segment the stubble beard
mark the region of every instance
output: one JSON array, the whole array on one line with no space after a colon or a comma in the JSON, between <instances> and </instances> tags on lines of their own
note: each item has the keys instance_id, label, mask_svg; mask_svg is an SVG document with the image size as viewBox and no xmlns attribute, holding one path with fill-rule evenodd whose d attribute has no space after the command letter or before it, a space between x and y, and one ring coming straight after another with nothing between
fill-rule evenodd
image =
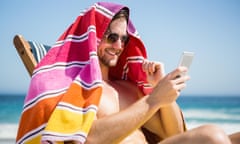
<instances>
[{"instance_id":1,"label":"stubble beard","mask_svg":"<svg viewBox=\"0 0 240 144\"><path fill-rule=\"evenodd\" d=\"M105 56L99 57L100 62L106 66L111 67L113 67L117 65L118 60L118 56L115 55L113 59L109 59Z\"/></svg>"}]
</instances>

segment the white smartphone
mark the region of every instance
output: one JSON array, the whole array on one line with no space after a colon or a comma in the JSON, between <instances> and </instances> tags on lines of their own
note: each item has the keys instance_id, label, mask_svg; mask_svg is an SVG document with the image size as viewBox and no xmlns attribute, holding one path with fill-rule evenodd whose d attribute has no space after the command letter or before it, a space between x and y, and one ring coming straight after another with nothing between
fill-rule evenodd
<instances>
[{"instance_id":1,"label":"white smartphone","mask_svg":"<svg viewBox=\"0 0 240 144\"><path fill-rule=\"evenodd\" d=\"M180 59L179 66L184 66L188 68L189 69L192 63L194 56L194 52L188 52L186 51L182 53L182 55ZM181 76L186 74L187 73L183 73L182 75L181 73Z\"/></svg>"}]
</instances>

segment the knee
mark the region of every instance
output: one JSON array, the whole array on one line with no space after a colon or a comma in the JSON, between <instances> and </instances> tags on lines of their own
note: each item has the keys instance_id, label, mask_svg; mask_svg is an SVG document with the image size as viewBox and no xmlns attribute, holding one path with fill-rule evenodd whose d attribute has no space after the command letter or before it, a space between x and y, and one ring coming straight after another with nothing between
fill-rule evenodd
<instances>
[{"instance_id":1,"label":"knee","mask_svg":"<svg viewBox=\"0 0 240 144\"><path fill-rule=\"evenodd\" d=\"M230 144L230 140L224 131L220 128L216 126L212 125L207 125L199 127L199 131L197 131L197 135L195 136L199 136L201 139L201 141L205 141L202 143L211 144Z\"/></svg>"}]
</instances>

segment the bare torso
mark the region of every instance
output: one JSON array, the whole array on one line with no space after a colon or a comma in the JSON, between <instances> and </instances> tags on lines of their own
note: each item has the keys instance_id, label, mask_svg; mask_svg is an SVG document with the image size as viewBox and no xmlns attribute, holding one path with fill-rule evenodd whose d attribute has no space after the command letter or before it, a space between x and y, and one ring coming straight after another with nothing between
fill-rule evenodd
<instances>
[{"instance_id":1,"label":"bare torso","mask_svg":"<svg viewBox=\"0 0 240 144\"><path fill-rule=\"evenodd\" d=\"M98 110L97 117L99 118L116 113L126 108L136 101L138 101L137 100L139 96L138 92L137 87L133 85L133 84L126 81L115 81L113 82L107 82L109 83L104 82L103 93L103 95L102 95L99 107L99 112ZM141 130L137 129L137 130L127 137L120 143L123 144L130 143L133 144L146 144L146 141L144 136Z\"/></svg>"}]
</instances>

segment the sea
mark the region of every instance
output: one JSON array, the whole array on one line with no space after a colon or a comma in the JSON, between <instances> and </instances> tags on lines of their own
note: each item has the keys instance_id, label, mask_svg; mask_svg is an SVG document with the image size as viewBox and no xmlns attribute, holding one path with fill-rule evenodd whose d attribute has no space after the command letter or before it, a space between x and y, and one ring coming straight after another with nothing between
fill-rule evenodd
<instances>
[{"instance_id":1,"label":"sea","mask_svg":"<svg viewBox=\"0 0 240 144\"><path fill-rule=\"evenodd\" d=\"M228 134L240 131L240 96L216 96L218 95L207 96L201 95L187 96L184 95L179 97L177 101L182 110L186 123L188 130L205 124L213 124L217 125L223 129ZM25 94L0 94L0 144L7 143L14 143L14 139L15 139L18 127L18 124L22 110L24 99Z\"/></svg>"}]
</instances>

